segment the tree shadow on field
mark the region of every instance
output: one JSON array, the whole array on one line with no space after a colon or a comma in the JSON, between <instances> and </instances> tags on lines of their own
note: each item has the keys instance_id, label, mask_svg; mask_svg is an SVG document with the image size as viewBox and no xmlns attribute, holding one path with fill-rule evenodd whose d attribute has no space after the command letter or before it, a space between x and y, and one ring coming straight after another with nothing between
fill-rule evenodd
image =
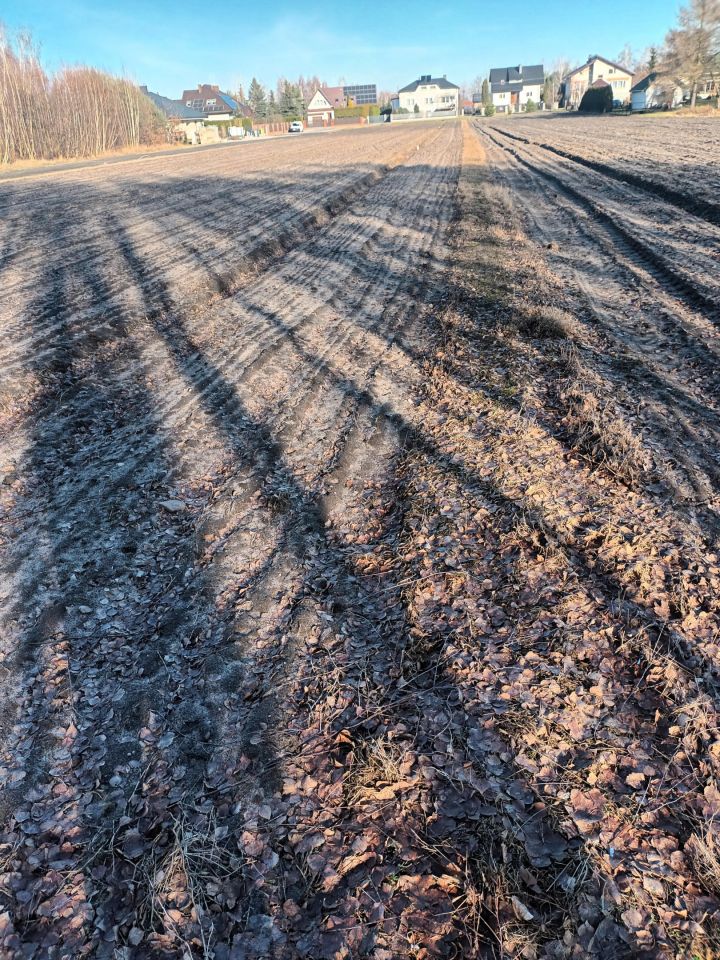
<instances>
[{"instance_id":1,"label":"tree shadow on field","mask_svg":"<svg viewBox=\"0 0 720 960\"><path fill-rule=\"evenodd\" d=\"M122 914L147 922L146 860L156 867L177 840L166 819L196 794L217 742L217 719L201 695L179 724L176 697L202 678L210 647L228 648L235 611L218 608L213 587L196 561L193 520L175 512L173 497L186 493L177 448L154 392L150 351L162 342L179 376L225 441L237 467L258 474L266 501L276 502L276 488L283 488L279 544L300 559L321 548L325 519L321 508L283 464L282 452L269 427L251 418L216 362L194 348L168 287L152 275L116 209L103 219L94 255L68 274L49 266L24 314L42 348L28 364L19 341L11 360L41 384L31 406L36 420L16 472L21 502L34 513L9 556L7 571L17 589L5 612L7 625L15 625L10 643L23 709L6 754L12 787L7 794L9 836L17 844L20 899L11 898L15 945L35 943L41 948L59 939L65 949L79 949L85 935L98 947ZM31 853L61 848L67 881L48 875L47 860ZM343 593L345 576L331 548L324 546L322 560L333 567L332 583ZM61 251L78 242L68 220L55 238ZM150 925L170 930L173 956L180 949L173 924L156 920ZM71 904L74 917L86 920L86 930L61 913L60 904ZM51 735L62 738L58 751L47 751ZM144 329L140 309L147 315L156 344ZM271 563L253 571L256 584ZM271 769L275 764L266 748L262 761ZM83 198L84 207L98 202L92 194ZM301 206L297 218L302 225L308 213ZM182 726L194 728L196 737L189 738Z\"/></svg>"},{"instance_id":2,"label":"tree shadow on field","mask_svg":"<svg viewBox=\"0 0 720 960\"><path fill-rule=\"evenodd\" d=\"M243 245L242 225L225 211L197 216L180 199L192 194L196 179L138 185L129 210L120 196L93 220L93 255L67 274L48 264L19 324L35 325L36 359L27 343L16 354L40 385L24 455L17 466L17 509L29 513L8 556L7 576L16 594L2 617L20 705L19 724L7 734L7 823L3 843L13 846L13 893L2 893L14 924L10 948L94 950L99 957L132 946L137 956L201 955L209 926L198 921L197 906L208 904L218 946L238 943L247 956L313 956L333 909L317 882L310 880L297 913L280 911L285 892L301 890L306 861L290 856L286 838L255 853L248 839L237 855L244 808L268 803L286 817L278 787L289 758L276 749L275 727L310 715L282 701L282 690L260 698L252 678L279 660L299 676L315 654L285 644L307 606L336 638L352 641L337 662L340 687L356 684L355 647L374 657L374 699L389 707L409 700L392 675L412 643L396 574L363 579L354 561L358 547L335 537L323 499L281 442L272 404L262 418L245 383L250 362L260 383L265 363L281 352L310 374L295 385L310 401L333 388L356 410L460 482L467 493L514 516L520 508L379 393L372 380L392 348L416 366L429 354L436 332L430 319L413 328L414 314L432 297L442 263L433 250L447 227L457 169L415 164L411 170L369 171L377 183L371 211L347 207L359 228L327 240L323 231L298 238L313 220L305 198L314 178L255 181L252 196L274 196L267 220L281 210L292 222L272 249L258 230L261 255ZM264 544L247 535L240 558L253 560L232 579L198 547L198 529L218 503L229 506L229 525L253 518ZM235 242L258 270L291 245L309 286L300 292L283 286L283 260L240 290L246 264L219 263L213 249L230 259ZM54 227L59 254L83 242L59 201L34 229ZM395 236L384 228L411 215L410 253L393 255ZM107 190L75 190L71 201L92 212L107 200ZM151 220L162 242L155 254L137 238L138 219ZM334 335L339 314L346 334L334 354L319 354L317 337ZM456 678L439 658L437 701L453 691ZM372 920L356 955L370 955L383 928ZM438 920L445 955L457 950L461 935ZM231 892L213 900L210 865ZM339 730L358 720L349 708L338 711L333 724ZM526 777L510 761L500 772L509 785ZM419 723L415 748L425 748L435 727ZM226 471L209 477L198 460L207 455ZM580 575L591 575L586 557L572 558ZM395 956L409 955L408 940L394 940ZM193 199L212 201L212 186L203 185ZM240 177L219 196L244 193ZM447 860L431 855L432 870L442 875ZM349 833L361 833L346 810L341 816ZM238 296L205 302L212 289ZM339 888L350 903L352 872ZM356 921L341 928L351 946ZM175 887L163 881L180 862ZM210 319L217 320L219 336L207 336ZM324 282L337 288L329 307ZM412 342L419 332L427 337L424 350ZM262 598L261 617L246 608ZM608 597L622 588L608 577ZM536 818L520 809L517 824ZM500 833L501 812L488 829ZM397 548L395 527L385 545ZM368 724L369 740L383 732ZM496 952L492 932L485 952ZM452 833L440 837L452 851ZM468 717L466 736L478 726ZM133 928L146 936L134 944Z\"/></svg>"}]
</instances>

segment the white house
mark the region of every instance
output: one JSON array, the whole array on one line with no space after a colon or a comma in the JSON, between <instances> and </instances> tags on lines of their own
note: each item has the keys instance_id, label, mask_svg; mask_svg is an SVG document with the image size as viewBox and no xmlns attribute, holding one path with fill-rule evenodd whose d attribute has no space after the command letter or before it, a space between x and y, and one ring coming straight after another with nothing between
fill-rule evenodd
<instances>
[{"instance_id":1,"label":"white house","mask_svg":"<svg viewBox=\"0 0 720 960\"><path fill-rule=\"evenodd\" d=\"M520 65L516 67L494 68L490 70L490 83L492 102L497 112L502 113L518 112L524 109L530 100L539 105L544 85L544 65L536 65L526 66Z\"/></svg>"},{"instance_id":2,"label":"white house","mask_svg":"<svg viewBox=\"0 0 720 960\"><path fill-rule=\"evenodd\" d=\"M447 80L446 76L439 78L433 78L429 75L423 75L418 79L400 89L398 93L399 109L404 109L424 117L441 116L459 116L459 87Z\"/></svg>"},{"instance_id":3,"label":"white house","mask_svg":"<svg viewBox=\"0 0 720 960\"><path fill-rule=\"evenodd\" d=\"M322 89L318 88L313 95L307 106L307 121L309 126L324 126L333 125L335 116L334 106L329 97L324 93Z\"/></svg>"},{"instance_id":4,"label":"white house","mask_svg":"<svg viewBox=\"0 0 720 960\"><path fill-rule=\"evenodd\" d=\"M683 95L683 90L676 82L669 78L659 76L656 72L652 72L631 88L631 106L633 111L639 111L657 109L665 107L673 108L682 103Z\"/></svg>"},{"instance_id":5,"label":"white house","mask_svg":"<svg viewBox=\"0 0 720 960\"><path fill-rule=\"evenodd\" d=\"M611 86L615 103L625 103L629 98L633 75L632 71L623 66L596 55L588 58L587 62L569 73L563 79L563 96L562 105L566 107L578 107L586 90L598 80L603 80Z\"/></svg>"}]
</instances>

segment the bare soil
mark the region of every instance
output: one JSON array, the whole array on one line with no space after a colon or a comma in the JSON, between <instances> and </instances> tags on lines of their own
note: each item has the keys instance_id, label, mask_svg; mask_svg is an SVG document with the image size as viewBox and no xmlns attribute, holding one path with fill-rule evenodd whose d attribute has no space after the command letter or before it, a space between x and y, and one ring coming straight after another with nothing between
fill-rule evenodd
<instances>
[{"instance_id":1,"label":"bare soil","mask_svg":"<svg viewBox=\"0 0 720 960\"><path fill-rule=\"evenodd\" d=\"M59 173L7 183L0 191L3 285L0 406L1 644L0 949L6 957L190 958L669 957L714 956L720 947L718 666L720 571L717 225L710 202L685 173L680 199L648 180L652 151L663 149L671 173L673 146L660 122L628 152L611 117L600 127L544 121L402 125ZM677 169L704 121L673 119ZM633 178L587 164L596 153Z\"/></svg>"}]
</instances>

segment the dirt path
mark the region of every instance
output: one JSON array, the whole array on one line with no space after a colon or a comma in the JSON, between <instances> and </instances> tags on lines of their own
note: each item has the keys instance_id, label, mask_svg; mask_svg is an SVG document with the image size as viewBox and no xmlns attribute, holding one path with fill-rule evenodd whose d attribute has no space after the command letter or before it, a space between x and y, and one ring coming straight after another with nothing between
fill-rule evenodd
<instances>
[{"instance_id":1,"label":"dirt path","mask_svg":"<svg viewBox=\"0 0 720 960\"><path fill-rule=\"evenodd\" d=\"M31 211L41 238L35 247L7 229L3 264L13 298L2 318L9 387L3 395L1 633L3 664L0 941L7 956L316 960L347 957L684 957L720 945L713 822L718 810L718 491L717 328L707 308L621 240L612 219L628 195L597 219L576 198L583 175L571 167L572 191L549 190L546 163L484 127L443 124L273 145L272 170L249 157L236 169L222 151L160 169L70 172L40 194L14 183L0 200L17 227ZM704 255L687 233L689 283ZM198 219L183 204L197 178ZM643 193L635 215L652 216Z\"/></svg>"}]
</instances>

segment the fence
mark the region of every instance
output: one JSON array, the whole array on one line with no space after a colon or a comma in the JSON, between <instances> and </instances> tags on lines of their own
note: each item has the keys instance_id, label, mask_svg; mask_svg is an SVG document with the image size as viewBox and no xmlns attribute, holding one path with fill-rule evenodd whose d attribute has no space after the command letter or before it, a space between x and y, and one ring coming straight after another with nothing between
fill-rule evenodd
<instances>
[{"instance_id":1,"label":"fence","mask_svg":"<svg viewBox=\"0 0 720 960\"><path fill-rule=\"evenodd\" d=\"M451 120L457 118L457 114L423 112L417 113L393 113L388 116L369 117L368 121L373 124L387 122L413 122L429 120Z\"/></svg>"}]
</instances>

